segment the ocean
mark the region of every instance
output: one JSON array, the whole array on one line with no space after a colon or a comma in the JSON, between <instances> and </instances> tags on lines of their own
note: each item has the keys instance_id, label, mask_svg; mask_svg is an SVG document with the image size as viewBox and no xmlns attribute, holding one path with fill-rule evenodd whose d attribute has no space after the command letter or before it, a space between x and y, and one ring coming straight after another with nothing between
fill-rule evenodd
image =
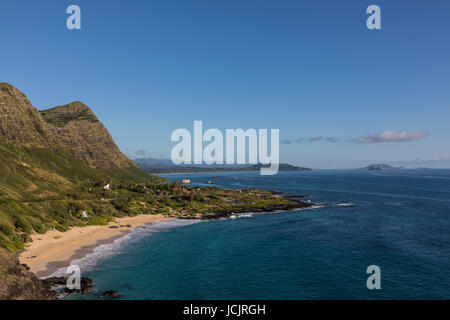
<instances>
[{"instance_id":1,"label":"ocean","mask_svg":"<svg viewBox=\"0 0 450 320\"><path fill-rule=\"evenodd\" d=\"M217 221L178 220L153 224L136 230L113 243L99 247L89 256L77 262L83 265L83 276L95 279L96 293L87 296L71 295L66 299L101 299L101 293L107 290L118 290L121 299L450 299L450 170L397 170L375 171L351 170L319 170L308 172L281 172L275 176L262 176L257 172L176 174L162 175L175 181L188 178L197 186L207 186L206 182L211 179L215 186L227 188L256 188L280 191L290 195L303 195L315 203L332 204L336 206L288 212L244 215ZM379 266L381 273L381 290L367 289L367 268L371 265Z\"/></svg>"}]
</instances>

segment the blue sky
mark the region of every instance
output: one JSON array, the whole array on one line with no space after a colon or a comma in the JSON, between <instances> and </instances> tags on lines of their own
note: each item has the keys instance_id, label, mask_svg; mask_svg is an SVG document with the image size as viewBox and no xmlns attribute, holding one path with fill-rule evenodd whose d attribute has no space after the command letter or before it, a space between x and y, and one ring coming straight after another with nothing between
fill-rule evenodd
<instances>
[{"instance_id":1,"label":"blue sky","mask_svg":"<svg viewBox=\"0 0 450 320\"><path fill-rule=\"evenodd\" d=\"M157 1L131 0L126 1L84 0L27 1L17 0L3 3L0 12L1 41L0 60L0 81L10 83L26 93L36 107L43 109L79 100L88 104L108 128L121 149L131 156L144 149L147 157L169 157L172 145L170 135L175 128L192 129L194 120L202 120L205 128L280 128L280 160L317 168L352 168L375 162L412 166L450 167L450 56L449 25L450 3L446 1L313 0L301 1L228 0ZM79 5L82 11L82 30L66 29L66 8L71 4ZM382 30L366 29L366 9L371 3L381 6Z\"/></svg>"}]
</instances>

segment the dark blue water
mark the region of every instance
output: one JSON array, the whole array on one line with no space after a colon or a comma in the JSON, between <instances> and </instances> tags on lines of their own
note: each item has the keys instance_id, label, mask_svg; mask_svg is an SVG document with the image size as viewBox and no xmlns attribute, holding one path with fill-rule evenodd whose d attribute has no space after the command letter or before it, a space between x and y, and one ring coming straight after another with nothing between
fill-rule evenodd
<instances>
[{"instance_id":1,"label":"dark blue water","mask_svg":"<svg viewBox=\"0 0 450 320\"><path fill-rule=\"evenodd\" d=\"M100 298L100 293L109 289L118 290L125 299L409 299L450 299L450 170L407 170L374 172L345 170L339 171L326 170L309 172L282 172L275 176L260 176L257 172L168 175L173 181L189 177L193 183L201 185L210 179L219 187L245 188L249 187L276 190L295 195L310 195L312 201L326 203L353 203L355 206L342 206L273 214L256 214L251 217L209 222L202 222L179 227L168 225L141 230L132 240L121 244L117 254L102 260L84 275L95 279L97 292L84 298L92 299ZM367 275L366 270L369 265L378 265L381 269L381 290L368 290L366 286ZM71 299L83 299L72 295Z\"/></svg>"}]
</instances>

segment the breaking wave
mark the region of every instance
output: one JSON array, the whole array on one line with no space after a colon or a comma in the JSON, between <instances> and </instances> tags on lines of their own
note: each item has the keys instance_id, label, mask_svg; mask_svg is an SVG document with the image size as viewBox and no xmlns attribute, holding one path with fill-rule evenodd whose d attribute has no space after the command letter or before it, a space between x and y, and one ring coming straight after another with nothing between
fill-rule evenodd
<instances>
[{"instance_id":1,"label":"breaking wave","mask_svg":"<svg viewBox=\"0 0 450 320\"><path fill-rule=\"evenodd\" d=\"M128 244L136 242L143 238L155 233L170 229L189 225L200 222L200 220L188 219L178 219L174 220L157 222L134 228L131 231L109 243L101 244L95 247L92 252L79 259L71 260L71 265L77 265L83 273L91 269L105 259L121 253ZM49 275L42 278L69 276L66 272L67 267L63 267L58 269Z\"/></svg>"}]
</instances>

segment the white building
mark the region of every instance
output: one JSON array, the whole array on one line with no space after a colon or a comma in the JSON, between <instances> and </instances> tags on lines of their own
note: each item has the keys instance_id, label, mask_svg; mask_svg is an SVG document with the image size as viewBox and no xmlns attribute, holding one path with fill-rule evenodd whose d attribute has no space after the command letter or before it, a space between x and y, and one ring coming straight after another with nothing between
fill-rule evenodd
<instances>
[{"instance_id":1,"label":"white building","mask_svg":"<svg viewBox=\"0 0 450 320\"><path fill-rule=\"evenodd\" d=\"M82 218L88 218L88 216L86 211L81 211L80 214Z\"/></svg>"}]
</instances>

